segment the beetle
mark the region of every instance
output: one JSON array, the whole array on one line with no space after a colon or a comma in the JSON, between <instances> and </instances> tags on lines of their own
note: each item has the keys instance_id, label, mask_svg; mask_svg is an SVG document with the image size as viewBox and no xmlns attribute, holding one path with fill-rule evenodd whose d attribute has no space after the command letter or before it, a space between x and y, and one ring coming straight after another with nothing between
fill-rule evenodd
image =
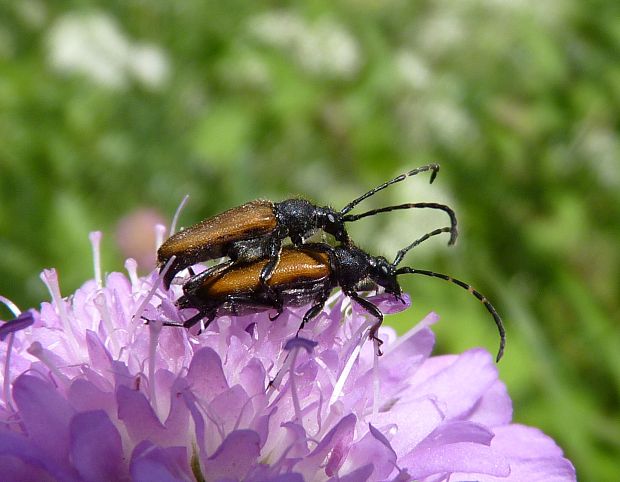
<instances>
[{"instance_id":1,"label":"beetle","mask_svg":"<svg viewBox=\"0 0 620 482\"><path fill-rule=\"evenodd\" d=\"M324 243L309 243L298 247L292 246L283 248L279 262L268 281L270 289L276 292L285 305L292 306L311 305L304 316L299 329L321 312L332 290L337 287L369 313L377 320L371 327L369 336L381 344L377 332L383 320L383 314L376 305L361 296L358 292L381 288L403 302L398 276L405 274L414 274L439 278L464 288L481 301L492 316L499 331L500 343L496 361L501 359L505 345L505 332L502 320L496 310L486 297L465 282L441 273L409 267L397 268L407 252L411 249L433 236L451 231L452 227L444 227L426 234L398 252L393 263L381 256L372 256L351 243L334 247ZM276 319L283 309L282 305L274 302L269 293L262 285L259 278L269 260L265 259L248 264L232 266L223 271L201 278L193 277L183 287L184 293L176 303L179 308L195 308L199 312L182 323L168 321L163 325L189 328L204 319L203 330L219 315L249 313L273 308L277 310Z\"/></svg>"},{"instance_id":2,"label":"beetle","mask_svg":"<svg viewBox=\"0 0 620 482\"><path fill-rule=\"evenodd\" d=\"M220 273L236 263L248 263L264 258L269 259L264 265L259 276L260 282L269 293L268 281L279 261L283 240L289 236L294 246L302 245L307 238L320 229L333 236L338 243L349 244L350 240L344 224L362 218L389 211L414 208L428 208L442 210L450 217L451 227L449 244L454 244L458 235L456 216L452 209L442 204L434 203L408 203L375 209L356 215L347 214L362 201L391 185L422 172L431 171L430 183L434 181L439 169L438 164L429 164L400 175L370 190L352 201L339 211L327 206L320 207L304 199L289 199L276 203L266 200L254 200L202 221L172 235L158 249L158 263L162 270L173 256L175 257L162 279L167 289L178 272L197 263L228 256L228 260L214 266L199 275L198 282L215 274ZM272 299L277 294L271 293Z\"/></svg>"}]
</instances>

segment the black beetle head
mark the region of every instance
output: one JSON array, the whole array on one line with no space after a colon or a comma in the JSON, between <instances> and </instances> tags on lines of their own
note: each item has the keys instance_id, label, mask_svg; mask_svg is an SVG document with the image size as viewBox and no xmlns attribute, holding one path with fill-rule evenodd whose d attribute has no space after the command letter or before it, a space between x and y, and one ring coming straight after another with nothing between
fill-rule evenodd
<instances>
[{"instance_id":1,"label":"black beetle head","mask_svg":"<svg viewBox=\"0 0 620 482\"><path fill-rule=\"evenodd\" d=\"M369 259L369 276L373 281L384 288L386 292L394 295L400 297L402 291L397 279L395 271L395 266L392 264L385 258L381 256L376 257L372 256Z\"/></svg>"},{"instance_id":2,"label":"black beetle head","mask_svg":"<svg viewBox=\"0 0 620 482\"><path fill-rule=\"evenodd\" d=\"M344 225L343 215L329 207L321 207L316 209L317 227L318 227L327 233L333 235L336 240L342 243L349 243L349 237Z\"/></svg>"}]
</instances>

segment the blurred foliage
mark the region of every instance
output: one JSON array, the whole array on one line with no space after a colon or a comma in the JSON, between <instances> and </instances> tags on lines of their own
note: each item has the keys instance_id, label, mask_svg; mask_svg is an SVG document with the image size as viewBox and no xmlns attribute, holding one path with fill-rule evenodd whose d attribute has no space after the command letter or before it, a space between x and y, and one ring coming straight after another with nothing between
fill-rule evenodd
<instances>
[{"instance_id":1,"label":"blurred foliage","mask_svg":"<svg viewBox=\"0 0 620 482\"><path fill-rule=\"evenodd\" d=\"M535 0L312 1L287 7L283 2L120 2L21 0L0 5L0 292L26 308L48 297L37 275L43 267L57 266L65 294L92 275L88 231L104 230L104 269L122 270L122 257L113 236L120 218L143 207L155 207L168 220L186 192L191 196L181 220L186 225L250 199L264 197L278 200L295 193L339 207L360 193L398 173L429 162L441 162L442 172L431 187L423 174L366 201L365 207L419 200L450 202L458 212L462 236L454 249L433 238L404 261L451 274L472 283L494 301L507 322L508 348L499 368L514 400L515 420L539 426L556 439L576 465L582 480L617 480L620 451L620 334L618 328L620 273L620 142L618 134L620 107L620 5L616 0ZM444 320L437 325L438 351L462 350L481 344L494 351L496 335L485 310L466 293L434 279L404 280L415 307L388 320L404 330L431 309ZM401 212L359 222L350 230L363 247L390 257L411 238L446 221L437 214Z\"/></svg>"}]
</instances>

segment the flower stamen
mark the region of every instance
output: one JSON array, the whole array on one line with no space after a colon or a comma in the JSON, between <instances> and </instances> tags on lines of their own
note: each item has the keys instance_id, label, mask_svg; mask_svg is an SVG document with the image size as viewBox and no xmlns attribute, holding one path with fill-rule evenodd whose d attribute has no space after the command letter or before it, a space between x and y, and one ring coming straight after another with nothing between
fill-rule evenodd
<instances>
[{"instance_id":1,"label":"flower stamen","mask_svg":"<svg viewBox=\"0 0 620 482\"><path fill-rule=\"evenodd\" d=\"M10 391L10 362L14 341L15 331L11 331L8 336L3 373L3 394L6 408L13 413L15 410L11 402ZM21 310L13 302L4 296L0 296L0 301L18 318L21 316ZM6 324L2 325L6 327Z\"/></svg>"},{"instance_id":2,"label":"flower stamen","mask_svg":"<svg viewBox=\"0 0 620 482\"><path fill-rule=\"evenodd\" d=\"M289 340L285 345L284 350L291 351L291 358L289 370L289 381L291 390L291 394L295 413L295 421L299 423L303 426L302 417L302 412L296 382L295 364L299 351L303 348L310 354L314 348L319 343L300 337L296 337Z\"/></svg>"},{"instance_id":3,"label":"flower stamen","mask_svg":"<svg viewBox=\"0 0 620 482\"><path fill-rule=\"evenodd\" d=\"M347 379L349 376L355 362L359 356L362 347L367 338L368 338L370 322L366 322L360 329L363 330L363 334L354 348L346 362L344 367L335 385L328 404L329 407L337 401L341 394Z\"/></svg>"},{"instance_id":4,"label":"flower stamen","mask_svg":"<svg viewBox=\"0 0 620 482\"><path fill-rule=\"evenodd\" d=\"M182 210L185 206L189 198L189 194L186 194L183 198L176 210L172 220L172 222L170 226L169 236L171 236L176 232L176 228L180 214Z\"/></svg>"},{"instance_id":5,"label":"flower stamen","mask_svg":"<svg viewBox=\"0 0 620 482\"><path fill-rule=\"evenodd\" d=\"M52 301L56 308L61 321L63 330L66 335L63 339L73 359L77 359L78 357L79 347L73 327L78 325L71 322L66 309L65 302L61 295L58 280L58 276L55 269L44 269L41 274L40 277L46 286L52 298Z\"/></svg>"},{"instance_id":6,"label":"flower stamen","mask_svg":"<svg viewBox=\"0 0 620 482\"><path fill-rule=\"evenodd\" d=\"M375 419L380 405L380 378L378 360L379 355L380 351L379 345L379 341L377 338L373 338L373 397L372 414L372 418Z\"/></svg>"},{"instance_id":7,"label":"flower stamen","mask_svg":"<svg viewBox=\"0 0 620 482\"><path fill-rule=\"evenodd\" d=\"M155 249L157 250L163 243L166 230L165 226L161 224L156 224L154 230L155 228Z\"/></svg>"},{"instance_id":8,"label":"flower stamen","mask_svg":"<svg viewBox=\"0 0 620 482\"><path fill-rule=\"evenodd\" d=\"M98 290L103 287L101 264L100 244L102 237L102 231L94 231L89 233L89 239L91 243L93 258L94 276Z\"/></svg>"},{"instance_id":9,"label":"flower stamen","mask_svg":"<svg viewBox=\"0 0 620 482\"><path fill-rule=\"evenodd\" d=\"M17 306L17 305L7 298L3 296L0 295L0 302L4 304L13 314L15 317L19 317L20 313L21 315L21 311Z\"/></svg>"},{"instance_id":10,"label":"flower stamen","mask_svg":"<svg viewBox=\"0 0 620 482\"><path fill-rule=\"evenodd\" d=\"M151 404L155 413L159 416L157 397L157 393L155 385L155 364L157 349L159 341L159 337L163 324L157 320L152 320L148 323L149 331L148 365L147 367L149 384L149 396Z\"/></svg>"},{"instance_id":11,"label":"flower stamen","mask_svg":"<svg viewBox=\"0 0 620 482\"><path fill-rule=\"evenodd\" d=\"M139 289L140 282L137 273L137 261L132 258L128 258L125 262L124 266L128 274L132 287L132 292L136 293Z\"/></svg>"},{"instance_id":12,"label":"flower stamen","mask_svg":"<svg viewBox=\"0 0 620 482\"><path fill-rule=\"evenodd\" d=\"M168 261L148 292L136 311L133 316L133 319L142 319L142 316L146 307L153 298L157 290L162 283L163 278L176 258L177 257L173 255Z\"/></svg>"},{"instance_id":13,"label":"flower stamen","mask_svg":"<svg viewBox=\"0 0 620 482\"><path fill-rule=\"evenodd\" d=\"M108 306L106 301L106 297L104 293L100 292L95 297L93 301L99 312L101 316L101 318L109 339L112 351L116 355L118 355L120 350L120 345L116 335L109 311Z\"/></svg>"},{"instance_id":14,"label":"flower stamen","mask_svg":"<svg viewBox=\"0 0 620 482\"><path fill-rule=\"evenodd\" d=\"M27 352L41 361L45 365L46 365L55 376L67 389L70 383L68 378L63 374L52 360L52 358L50 355L50 351L43 348L40 342L35 341L27 348Z\"/></svg>"}]
</instances>

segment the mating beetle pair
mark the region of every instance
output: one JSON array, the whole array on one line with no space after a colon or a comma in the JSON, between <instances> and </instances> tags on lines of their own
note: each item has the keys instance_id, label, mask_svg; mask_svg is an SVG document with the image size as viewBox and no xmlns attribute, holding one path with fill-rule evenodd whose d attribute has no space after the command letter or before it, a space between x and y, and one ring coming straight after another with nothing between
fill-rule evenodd
<instances>
[{"instance_id":1,"label":"mating beetle pair","mask_svg":"<svg viewBox=\"0 0 620 482\"><path fill-rule=\"evenodd\" d=\"M430 208L444 211L449 215L452 228L449 244L453 244L457 237L455 212L447 206L435 203L410 203L376 209L356 215L346 214L362 201L391 185L422 172L431 171L432 184L440 167L436 164L430 164L410 171L380 185L354 200L338 211L328 206L319 207L304 199L290 199L277 203L264 200L251 201L189 227L173 235L164 242L158 251L158 263L163 267L172 256L177 256L164 276L164 283L167 288L178 272L196 263L227 256L230 260L220 264L201 276L206 277L222 271L235 263L248 263L264 258L270 259L260 273L260 282L264 287L278 261L283 240L288 236L296 247L303 244L306 239L319 229L332 235L338 243L349 243L350 239L344 224L387 211L415 208Z\"/></svg>"},{"instance_id":2,"label":"mating beetle pair","mask_svg":"<svg viewBox=\"0 0 620 482\"><path fill-rule=\"evenodd\" d=\"M266 201L253 201L196 224L170 237L158 250L158 260L161 266L170 264L163 278L167 288L178 271L200 262L226 255L231 259L190 277L183 286L184 295L176 302L180 308L197 308L198 313L182 323L166 322L165 325L190 327L204 319L204 328L219 314L252 312L273 308L280 314L284 306L312 304L304 317L300 327L319 314L332 290L337 286L378 320L371 328L370 336L379 341L376 334L384 316L375 305L359 295L358 291L380 287L399 299L402 293L397 277L402 274L417 274L436 277L452 282L468 290L482 302L493 317L500 333L500 348L496 360L501 358L505 343L503 324L495 309L485 297L466 283L443 274L408 267L396 268L408 251L432 236L450 232L449 244L453 244L457 236L456 216L448 206L435 203L409 203L376 209L357 215L346 214L360 202L392 184L424 171L432 171L430 183L434 180L440 166L432 164L411 171L386 182L362 195L337 212L329 207L318 207L305 200L291 199L278 203ZM394 262L367 254L352 243L344 227L345 223L383 212L411 208L431 208L445 211L450 216L450 226L432 231L398 252ZM331 235L341 244L335 247L324 243L303 244L305 239L319 228ZM289 236L294 246L282 248L282 241Z\"/></svg>"}]
</instances>

